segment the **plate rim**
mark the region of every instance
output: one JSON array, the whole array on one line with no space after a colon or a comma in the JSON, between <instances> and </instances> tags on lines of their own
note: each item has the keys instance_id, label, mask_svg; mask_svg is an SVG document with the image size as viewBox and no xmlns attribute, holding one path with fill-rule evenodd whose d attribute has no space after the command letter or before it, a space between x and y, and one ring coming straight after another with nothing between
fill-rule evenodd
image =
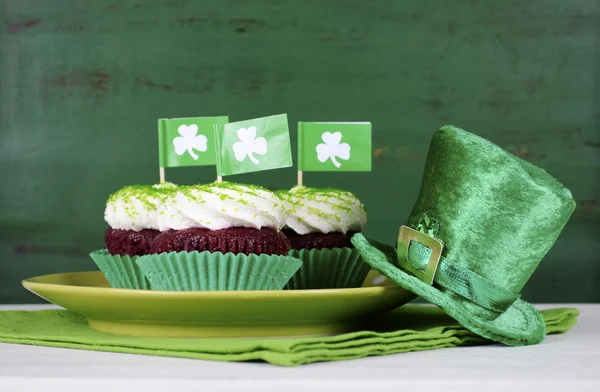
<instances>
[{"instance_id":1,"label":"plate rim","mask_svg":"<svg viewBox=\"0 0 600 392\"><path fill-rule=\"evenodd\" d=\"M398 286L378 286L351 288L319 289L299 290L257 290L223 291L173 291L129 289L107 287L79 286L52 283L38 282L34 281L48 278L52 276L70 274L90 274L92 273L101 274L101 271L72 271L70 272L64 272L48 274L26 278L21 281L23 287L39 296L35 288L42 288L58 290L65 292L84 292L88 294L96 294L111 295L115 294L129 295L138 297L151 296L162 296L191 298L192 297L217 297L221 298L266 296L288 298L325 295L330 296L345 295L353 293L357 294L374 295L397 291L407 291Z\"/></svg>"}]
</instances>

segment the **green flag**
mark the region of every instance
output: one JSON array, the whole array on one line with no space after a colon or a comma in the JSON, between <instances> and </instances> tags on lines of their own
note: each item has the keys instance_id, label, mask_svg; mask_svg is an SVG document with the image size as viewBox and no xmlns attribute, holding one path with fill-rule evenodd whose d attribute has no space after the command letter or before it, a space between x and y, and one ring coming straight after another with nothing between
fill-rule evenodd
<instances>
[{"instance_id":1,"label":"green flag","mask_svg":"<svg viewBox=\"0 0 600 392\"><path fill-rule=\"evenodd\" d=\"M178 118L170 119L158 119L159 148L159 167L199 166L216 164L216 157L214 135L214 124L224 124L228 122L228 116L221 116L217 117Z\"/></svg>"},{"instance_id":2,"label":"green flag","mask_svg":"<svg viewBox=\"0 0 600 392\"><path fill-rule=\"evenodd\" d=\"M354 123L298 122L298 171L371 171L372 162L371 141L371 123L366 122Z\"/></svg>"},{"instance_id":3,"label":"green flag","mask_svg":"<svg viewBox=\"0 0 600 392\"><path fill-rule=\"evenodd\" d=\"M287 118L286 114L271 116L221 125L215 125L215 133L217 153L217 175L221 176L288 167L292 166L291 148Z\"/></svg>"}]
</instances>

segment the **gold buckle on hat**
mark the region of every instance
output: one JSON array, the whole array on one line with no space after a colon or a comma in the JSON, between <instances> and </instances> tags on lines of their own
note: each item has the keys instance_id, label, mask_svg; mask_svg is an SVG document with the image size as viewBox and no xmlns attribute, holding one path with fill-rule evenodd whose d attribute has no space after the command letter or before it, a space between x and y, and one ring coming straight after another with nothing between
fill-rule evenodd
<instances>
[{"instance_id":1,"label":"gold buckle on hat","mask_svg":"<svg viewBox=\"0 0 600 392\"><path fill-rule=\"evenodd\" d=\"M397 259L400 266L411 273L420 280L429 285L433 284L434 279L442 253L443 246L442 242L423 233L403 225L400 230L397 247ZM408 260L408 249L411 241L416 241L429 248L432 252L424 271L413 267Z\"/></svg>"}]
</instances>

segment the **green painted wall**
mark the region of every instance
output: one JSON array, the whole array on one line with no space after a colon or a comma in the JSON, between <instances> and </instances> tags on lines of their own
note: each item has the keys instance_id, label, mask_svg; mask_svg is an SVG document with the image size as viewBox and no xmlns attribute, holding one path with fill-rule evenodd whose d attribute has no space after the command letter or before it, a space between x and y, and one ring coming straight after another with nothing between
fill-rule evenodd
<instances>
[{"instance_id":1,"label":"green painted wall","mask_svg":"<svg viewBox=\"0 0 600 392\"><path fill-rule=\"evenodd\" d=\"M0 303L37 301L19 285L22 278L47 273L95 268L86 254L103 245L105 198L121 186L134 183L153 183L158 180L156 118L226 114L233 120L287 112L291 121L372 121L374 136L373 173L307 174L304 181L313 186L333 185L356 192L370 210L367 234L391 243L416 197L430 137L438 127L449 122L482 135L551 172L572 190L579 205L570 223L523 293L532 301L600 301L600 136L599 125L600 15L596 0L414 1L292 1L63 0L5 0L2 13L0 119ZM291 187L295 179L294 169L239 176L236 180L277 188ZM213 181L212 168L168 169L167 178L180 184Z\"/></svg>"}]
</instances>

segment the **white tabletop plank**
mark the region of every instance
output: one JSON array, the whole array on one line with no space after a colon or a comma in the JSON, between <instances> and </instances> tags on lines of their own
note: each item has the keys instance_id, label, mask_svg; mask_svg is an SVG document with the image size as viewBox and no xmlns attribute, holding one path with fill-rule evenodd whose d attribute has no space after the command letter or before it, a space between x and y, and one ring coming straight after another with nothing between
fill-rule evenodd
<instances>
[{"instance_id":1,"label":"white tabletop plank","mask_svg":"<svg viewBox=\"0 0 600 392\"><path fill-rule=\"evenodd\" d=\"M368 358L338 362L320 363L291 368L284 368L264 363L229 363L125 354L99 352L9 344L0 344L0 392L40 390L49 391L80 391L84 388L89 391L151 391L177 388L177 392L199 390L239 391L242 387L244 392L277 390L288 391L331 391L337 389L345 391L389 391L418 387L420 392L444 388L444 392L457 390L516 391L524 390L562 391L568 390L587 391L600 391L600 305L539 305L539 309L556 306L574 306L581 310L578 324L567 334L550 336L540 345L527 347L511 348L498 345L447 349ZM0 306L0 310L17 309L30 310L50 307L35 305Z\"/></svg>"}]
</instances>

